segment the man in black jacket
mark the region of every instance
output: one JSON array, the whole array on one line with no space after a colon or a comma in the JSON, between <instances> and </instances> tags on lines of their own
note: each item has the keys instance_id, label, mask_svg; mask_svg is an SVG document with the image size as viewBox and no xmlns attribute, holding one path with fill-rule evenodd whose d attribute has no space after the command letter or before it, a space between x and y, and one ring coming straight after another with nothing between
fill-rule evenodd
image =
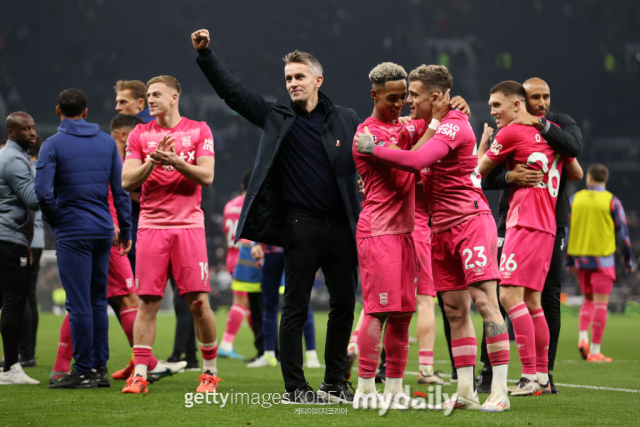
<instances>
[{"instance_id":1,"label":"man in black jacket","mask_svg":"<svg viewBox=\"0 0 640 427\"><path fill-rule=\"evenodd\" d=\"M517 119L513 123L534 126L539 130L548 144L558 153L572 157L577 157L583 148L581 131L575 121L567 114L550 112L550 90L546 82L538 78L529 78L523 85L527 94L527 111L529 115L521 119ZM563 252L565 244L565 227L569 225L569 214L570 208L566 189L566 176L562 175L556 209L557 231L551 263L542 294L542 306L550 330L549 360L549 373L553 370L561 324L560 305L561 284L563 268ZM499 215L497 223L499 240L499 258L501 254L502 244L505 235L507 214L509 207L510 185L535 186L542 180L542 174L520 165L512 171L508 171L504 164L495 169L482 183L483 190L501 190L499 206ZM481 357L484 364L478 389L479 392L489 392L492 376L491 367L487 354L485 339L483 335ZM549 376L553 393L558 393L551 374Z\"/></svg>"},{"instance_id":2,"label":"man in black jacket","mask_svg":"<svg viewBox=\"0 0 640 427\"><path fill-rule=\"evenodd\" d=\"M192 33L192 42L198 53L198 64L217 94L235 111L263 130L258 148L254 171L248 187L236 233L236 241L240 238L285 247L285 291L280 330L280 356L286 392L282 402L322 403L306 382L303 370L302 333L315 274L322 267L330 295L330 306L325 353L326 372L319 394L332 393L350 401L354 398L344 378L347 362L347 347L352 326L357 280L357 262L355 231L360 209L356 181L356 170L351 151L351 143L360 120L354 110L335 105L319 90L323 82L322 67L313 56L305 52L295 51L285 56L285 81L290 98L270 102L243 86L234 78L208 46L210 39L207 29Z\"/></svg>"}]
</instances>

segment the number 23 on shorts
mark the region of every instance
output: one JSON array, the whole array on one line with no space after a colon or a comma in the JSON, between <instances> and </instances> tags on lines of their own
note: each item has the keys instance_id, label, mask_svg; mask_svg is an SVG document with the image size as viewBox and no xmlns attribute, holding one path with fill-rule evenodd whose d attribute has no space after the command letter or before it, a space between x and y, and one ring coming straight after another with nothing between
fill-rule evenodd
<instances>
[{"instance_id":1,"label":"number 23 on shorts","mask_svg":"<svg viewBox=\"0 0 640 427\"><path fill-rule=\"evenodd\" d=\"M471 269L477 267L484 267L487 263L487 258L485 254L485 246L477 246L472 249L468 248L463 249L462 254L464 258L464 263L465 269ZM474 257L474 251L475 253L475 260Z\"/></svg>"}]
</instances>

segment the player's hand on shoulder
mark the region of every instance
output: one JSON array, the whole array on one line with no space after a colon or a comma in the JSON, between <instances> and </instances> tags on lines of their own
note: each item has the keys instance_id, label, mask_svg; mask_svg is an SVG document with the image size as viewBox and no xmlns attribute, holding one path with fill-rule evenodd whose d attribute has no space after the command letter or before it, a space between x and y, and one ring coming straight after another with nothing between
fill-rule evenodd
<instances>
[{"instance_id":1,"label":"player's hand on shoulder","mask_svg":"<svg viewBox=\"0 0 640 427\"><path fill-rule=\"evenodd\" d=\"M358 132L356 135L356 144L358 152L365 154L373 154L374 149L376 140L373 134L369 130L367 126L365 126L362 132Z\"/></svg>"},{"instance_id":2,"label":"player's hand on shoulder","mask_svg":"<svg viewBox=\"0 0 640 427\"><path fill-rule=\"evenodd\" d=\"M450 108L459 110L461 112L466 115L467 115L469 119L471 116L471 112L468 103L460 96L454 96L450 101Z\"/></svg>"},{"instance_id":3,"label":"player's hand on shoulder","mask_svg":"<svg viewBox=\"0 0 640 427\"><path fill-rule=\"evenodd\" d=\"M519 124L527 126L532 126L536 127L540 124L540 120L538 116L532 115L525 111L524 110L521 114L516 117L511 123L512 124Z\"/></svg>"},{"instance_id":4,"label":"player's hand on shoulder","mask_svg":"<svg viewBox=\"0 0 640 427\"><path fill-rule=\"evenodd\" d=\"M359 193L364 195L364 184L362 179L360 177L357 181L358 186L359 190Z\"/></svg>"},{"instance_id":5,"label":"player's hand on shoulder","mask_svg":"<svg viewBox=\"0 0 640 427\"><path fill-rule=\"evenodd\" d=\"M492 137L494 133L494 129L491 127L486 123L484 123L484 127L483 132L480 143L480 147L484 146L486 151L489 147L491 140Z\"/></svg>"},{"instance_id":6,"label":"player's hand on shoulder","mask_svg":"<svg viewBox=\"0 0 640 427\"><path fill-rule=\"evenodd\" d=\"M436 99L432 101L432 117L438 120L438 121L442 121L446 115L450 110L450 89L443 93L439 93Z\"/></svg>"},{"instance_id":7,"label":"player's hand on shoulder","mask_svg":"<svg viewBox=\"0 0 640 427\"><path fill-rule=\"evenodd\" d=\"M404 125L409 124L407 123L411 122L411 117L409 116L402 116L398 118L398 123Z\"/></svg>"},{"instance_id":8,"label":"player's hand on shoulder","mask_svg":"<svg viewBox=\"0 0 640 427\"><path fill-rule=\"evenodd\" d=\"M533 187L537 185L542 181L544 174L540 171L532 169L522 164L518 164L513 170L509 171L508 178L509 184L524 187Z\"/></svg>"},{"instance_id":9,"label":"player's hand on shoulder","mask_svg":"<svg viewBox=\"0 0 640 427\"><path fill-rule=\"evenodd\" d=\"M201 29L194 32L191 36L192 44L196 50L200 50L204 49L208 47L210 42L210 38L209 31L205 29Z\"/></svg>"}]
</instances>

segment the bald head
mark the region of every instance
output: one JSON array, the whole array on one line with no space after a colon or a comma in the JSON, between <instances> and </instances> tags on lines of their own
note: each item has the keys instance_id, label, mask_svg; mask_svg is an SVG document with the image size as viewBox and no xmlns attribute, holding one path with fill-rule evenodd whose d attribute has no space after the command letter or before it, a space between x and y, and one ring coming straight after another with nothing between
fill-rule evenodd
<instances>
[{"instance_id":1,"label":"bald head","mask_svg":"<svg viewBox=\"0 0 640 427\"><path fill-rule=\"evenodd\" d=\"M33 118L28 114L24 112L20 111L16 112L10 114L6 119L6 128L8 133L10 129L14 129L17 127L21 126L23 122L28 121L33 122Z\"/></svg>"},{"instance_id":2,"label":"bald head","mask_svg":"<svg viewBox=\"0 0 640 427\"><path fill-rule=\"evenodd\" d=\"M550 89L545 81L537 77L533 77L526 80L523 85L527 96L526 102L527 104L527 110L530 114L540 116L546 117L549 111L550 105Z\"/></svg>"},{"instance_id":3,"label":"bald head","mask_svg":"<svg viewBox=\"0 0 640 427\"><path fill-rule=\"evenodd\" d=\"M6 128L10 140L16 142L26 150L29 145L33 145L36 140L35 124L33 118L28 114L24 112L14 112L7 117L6 122Z\"/></svg>"}]
</instances>

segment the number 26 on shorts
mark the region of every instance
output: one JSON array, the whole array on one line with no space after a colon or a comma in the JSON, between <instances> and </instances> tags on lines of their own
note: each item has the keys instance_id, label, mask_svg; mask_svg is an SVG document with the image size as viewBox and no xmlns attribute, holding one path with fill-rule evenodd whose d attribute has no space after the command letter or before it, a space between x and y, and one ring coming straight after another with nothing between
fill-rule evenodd
<instances>
[{"instance_id":1,"label":"number 26 on shorts","mask_svg":"<svg viewBox=\"0 0 640 427\"><path fill-rule=\"evenodd\" d=\"M476 267L484 267L487 263L487 258L485 254L484 255L485 247L483 246L477 246L473 247L473 251L469 248L465 248L462 252L462 256L465 258L464 263L465 269L471 269ZM475 251L475 260L473 260L474 256Z\"/></svg>"},{"instance_id":2,"label":"number 26 on shorts","mask_svg":"<svg viewBox=\"0 0 640 427\"><path fill-rule=\"evenodd\" d=\"M499 268L501 272L505 271L505 267L507 271L512 272L516 270L518 266L516 261L514 259L514 255L516 254L511 253L507 259L507 255L503 253L501 257L500 266Z\"/></svg>"}]
</instances>

